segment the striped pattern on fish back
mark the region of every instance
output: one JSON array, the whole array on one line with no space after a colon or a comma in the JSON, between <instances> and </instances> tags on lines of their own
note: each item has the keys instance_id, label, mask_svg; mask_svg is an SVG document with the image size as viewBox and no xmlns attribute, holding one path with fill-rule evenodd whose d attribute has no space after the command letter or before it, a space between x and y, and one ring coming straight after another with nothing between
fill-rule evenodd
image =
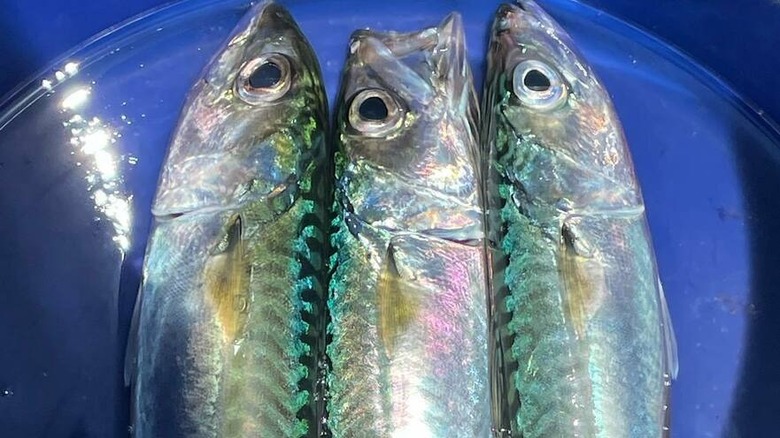
<instances>
[{"instance_id":1,"label":"striped pattern on fish back","mask_svg":"<svg viewBox=\"0 0 780 438\"><path fill-rule=\"evenodd\" d=\"M330 260L331 272L328 305L332 320L328 330L331 339L327 349L333 370L351 370L349 374L339 375L336 380L332 374L328 376L329 415L328 426L336 437L366 436L387 437L391 419L381 414L391 412L389 394L383 390L382 383L388 381L387 366L378 366L384 357L377 348L379 336L376 326L372 322L378 320L374 301L379 269L370 262L371 252L352 235L342 214L337 213L333 223L334 231L331 238L333 253ZM362 336L353 336L358 332Z\"/></svg>"},{"instance_id":2,"label":"striped pattern on fish back","mask_svg":"<svg viewBox=\"0 0 780 438\"><path fill-rule=\"evenodd\" d=\"M226 372L224 398L226 402L223 436L269 436L288 437L317 436L317 416L314 392L319 352L322 348L324 292L323 265L326 249L324 226L326 220L323 205L324 188L312 190L312 179L318 169L313 165L301 179L299 197L287 211L270 223L263 224L250 204L242 213L248 230L247 235L251 269L250 290L245 338L241 342Z\"/></svg>"},{"instance_id":3,"label":"striped pattern on fish back","mask_svg":"<svg viewBox=\"0 0 780 438\"><path fill-rule=\"evenodd\" d=\"M579 352L573 350L568 339L570 335L563 315L562 288L558 272L555 248L541 230L525 216L521 215L510 202L501 211L501 218L507 230L501 242L501 251L509 256L503 277L508 289L508 296L497 305L511 315L507 329L511 337L511 357L517 368L514 374L508 377L508 384L512 384L518 392L521 405L512 424L512 430L521 431L524 438L573 435L572 425L574 418L581 416L573 412L572 396L584 392L578 387L581 377L576 375L576 362Z\"/></svg>"}]
</instances>

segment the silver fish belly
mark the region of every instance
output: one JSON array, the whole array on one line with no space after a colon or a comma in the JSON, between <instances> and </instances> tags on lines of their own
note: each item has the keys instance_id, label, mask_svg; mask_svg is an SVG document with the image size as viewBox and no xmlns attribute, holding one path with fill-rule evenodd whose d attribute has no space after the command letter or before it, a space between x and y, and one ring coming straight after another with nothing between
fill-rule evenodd
<instances>
[{"instance_id":1,"label":"silver fish belly","mask_svg":"<svg viewBox=\"0 0 780 438\"><path fill-rule=\"evenodd\" d=\"M676 346L659 280L641 194L622 129L608 94L560 26L533 1L521 0L517 5L501 5L492 28L484 102L483 137L487 145L485 161L492 268L493 321L495 332L490 346L497 365L493 384L499 401L494 413L496 429L516 437L659 437L668 435L668 398L670 381L677 371Z\"/></svg>"},{"instance_id":2,"label":"silver fish belly","mask_svg":"<svg viewBox=\"0 0 780 438\"><path fill-rule=\"evenodd\" d=\"M324 297L327 220L330 192L329 159L325 144L326 103L318 65L311 48L287 11L272 2L254 6L207 68L189 96L165 160L153 209L155 221L149 242L127 358L126 377L133 391L133 428L135 437L289 437L318 436L320 409L316 400L319 355L324 354Z\"/></svg>"},{"instance_id":3,"label":"silver fish belly","mask_svg":"<svg viewBox=\"0 0 780 438\"><path fill-rule=\"evenodd\" d=\"M329 306L331 314L329 356L333 367L329 377L329 425L334 437L490 437L490 410L487 347L487 306L483 216L478 171L477 106L466 59L461 18L454 13L437 27L407 34L360 31L353 35L342 84L338 122L337 181Z\"/></svg>"}]
</instances>

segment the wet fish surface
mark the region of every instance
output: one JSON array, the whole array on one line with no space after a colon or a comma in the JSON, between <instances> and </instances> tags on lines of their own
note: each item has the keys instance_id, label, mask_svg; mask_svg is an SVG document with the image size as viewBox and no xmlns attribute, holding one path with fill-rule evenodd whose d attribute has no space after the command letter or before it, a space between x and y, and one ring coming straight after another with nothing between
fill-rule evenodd
<instances>
[{"instance_id":1,"label":"wet fish surface","mask_svg":"<svg viewBox=\"0 0 780 438\"><path fill-rule=\"evenodd\" d=\"M188 97L165 160L152 210L155 220L147 251L126 363L126 379L132 386L133 407L132 426L135 437L298 437L319 435L320 404L316 402L319 354L324 353L324 293L328 219L332 182L326 175L332 172L326 145L327 104L316 57L294 20L284 8L271 2L253 6L206 69Z\"/></svg>"},{"instance_id":2,"label":"wet fish surface","mask_svg":"<svg viewBox=\"0 0 780 438\"><path fill-rule=\"evenodd\" d=\"M461 17L452 13L438 26L409 33L358 31L352 37L338 101L336 171L337 176L329 305L330 315L328 355L332 364L329 380L328 424L334 437L490 437L490 410L487 347L487 308L483 213L478 165L478 107L467 62Z\"/></svg>"},{"instance_id":3,"label":"wet fish surface","mask_svg":"<svg viewBox=\"0 0 780 438\"><path fill-rule=\"evenodd\" d=\"M622 128L608 94L562 28L532 0L522 0L515 5L503 4L496 14L491 33L483 111L484 162L491 266L492 316L491 363L496 404L494 423L498 435L525 437L668 437L668 387L677 370L676 346L657 270L642 197Z\"/></svg>"}]
</instances>

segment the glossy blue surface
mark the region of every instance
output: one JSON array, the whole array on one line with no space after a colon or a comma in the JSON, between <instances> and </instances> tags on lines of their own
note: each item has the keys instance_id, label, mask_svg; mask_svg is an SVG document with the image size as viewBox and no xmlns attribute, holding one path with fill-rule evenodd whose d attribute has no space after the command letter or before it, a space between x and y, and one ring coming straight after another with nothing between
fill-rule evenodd
<instances>
[{"instance_id":1,"label":"glossy blue surface","mask_svg":"<svg viewBox=\"0 0 780 438\"><path fill-rule=\"evenodd\" d=\"M128 398L121 377L124 345L150 221L149 209L163 155L187 89L244 10L244 1L195 1L175 5L135 22L60 60L0 110L0 431L2 437L126 437ZM608 86L624 125L644 191L659 264L679 342L681 371L673 387L673 437L771 436L775 426L773 413L780 412L780 358L778 351L780 298L773 292L780 279L780 232L776 222L780 204L774 188L780 186L780 136L741 100L702 68L655 39L595 9L565 0L542 2L565 27ZM289 1L287 5L313 43L321 61L330 98L334 97L350 31L359 27L406 30L437 23L450 9L464 12L472 65L480 82L487 26L497 3L448 1L373 3L347 1L334 8L315 1ZM50 35L35 33L19 24L43 19L28 12L14 26L31 36L23 53L47 57L46 44L69 26L51 28ZM59 82L54 71L69 76L64 67L71 60L80 64L78 73ZM56 84L52 92L39 88L43 78ZM74 22L93 23L85 16ZM80 106L72 99L86 96ZM90 145L104 147L99 154Z\"/></svg>"}]
</instances>

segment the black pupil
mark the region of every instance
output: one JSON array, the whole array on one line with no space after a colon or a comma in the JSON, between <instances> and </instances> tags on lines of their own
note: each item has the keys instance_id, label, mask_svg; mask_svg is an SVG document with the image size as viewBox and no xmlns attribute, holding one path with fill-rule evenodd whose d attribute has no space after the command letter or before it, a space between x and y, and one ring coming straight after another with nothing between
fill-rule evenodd
<instances>
[{"instance_id":1,"label":"black pupil","mask_svg":"<svg viewBox=\"0 0 780 438\"><path fill-rule=\"evenodd\" d=\"M546 75L539 71L534 69L527 72L523 80L524 86L533 91L547 91L551 86L550 79Z\"/></svg>"},{"instance_id":2,"label":"black pupil","mask_svg":"<svg viewBox=\"0 0 780 438\"><path fill-rule=\"evenodd\" d=\"M251 87L257 89L266 88L270 88L278 84L281 80L282 72L279 66L271 61L267 61L254 70L248 79L248 82Z\"/></svg>"},{"instance_id":3,"label":"black pupil","mask_svg":"<svg viewBox=\"0 0 780 438\"><path fill-rule=\"evenodd\" d=\"M388 109L385 103L380 97L373 96L364 100L359 107L359 113L362 118L366 120L373 120L377 121L384 120L388 115Z\"/></svg>"}]
</instances>

